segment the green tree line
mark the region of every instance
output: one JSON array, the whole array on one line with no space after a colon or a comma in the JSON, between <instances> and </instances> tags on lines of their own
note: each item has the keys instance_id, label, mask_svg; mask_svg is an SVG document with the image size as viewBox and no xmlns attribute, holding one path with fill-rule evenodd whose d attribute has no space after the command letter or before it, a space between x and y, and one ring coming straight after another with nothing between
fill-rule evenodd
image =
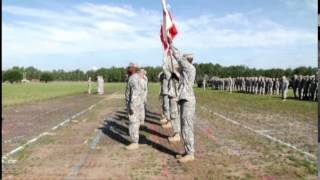
<instances>
[{"instance_id":1,"label":"green tree line","mask_svg":"<svg viewBox=\"0 0 320 180\"><path fill-rule=\"evenodd\" d=\"M78 69L71 71L60 70L44 71L38 69L34 67L30 66L31 67L14 67L6 70L2 70L2 81L11 81L10 78L14 81L21 81L23 72L28 80L37 79L45 81L49 81L53 80L58 81L86 81L90 76L95 82L97 75L103 75L105 82L125 82L126 78L126 71L127 71L125 67L120 67L102 68L95 70L85 71ZM257 76L276 77L280 77L284 75L291 78L294 74L309 75L314 75L317 71L317 67L307 67L303 66L292 69L293 68L282 69L278 68L266 69L262 69L250 68L246 66L242 65L230 66L223 66L218 64L206 63L201 63L199 64L194 64L196 68L197 72L197 80L201 79L204 75L208 75L210 77L214 76L225 77L239 77ZM147 71L147 75L150 82L158 82L158 75L161 71L161 67L153 67L150 66L146 67L141 67Z\"/></svg>"}]
</instances>

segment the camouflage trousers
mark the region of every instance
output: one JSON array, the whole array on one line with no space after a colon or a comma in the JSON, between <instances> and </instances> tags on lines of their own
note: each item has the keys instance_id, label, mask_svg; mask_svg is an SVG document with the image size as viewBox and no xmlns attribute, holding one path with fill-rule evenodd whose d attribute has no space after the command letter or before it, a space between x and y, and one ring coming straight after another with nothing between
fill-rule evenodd
<instances>
[{"instance_id":1,"label":"camouflage trousers","mask_svg":"<svg viewBox=\"0 0 320 180\"><path fill-rule=\"evenodd\" d=\"M170 119L170 106L169 99L168 95L162 95L161 98L162 108L162 112L165 118L168 120Z\"/></svg>"},{"instance_id":2,"label":"camouflage trousers","mask_svg":"<svg viewBox=\"0 0 320 180\"><path fill-rule=\"evenodd\" d=\"M147 105L145 102L143 105L143 110L141 111L141 115L139 116L141 116L140 120L141 124L144 124L144 122L146 118L147 109Z\"/></svg>"},{"instance_id":3,"label":"camouflage trousers","mask_svg":"<svg viewBox=\"0 0 320 180\"><path fill-rule=\"evenodd\" d=\"M128 112L129 122L129 133L132 143L138 143L139 141L139 132L140 124L142 120L144 121L143 113L141 112L144 112L144 104L139 107L134 109L132 114L130 115Z\"/></svg>"},{"instance_id":4,"label":"camouflage trousers","mask_svg":"<svg viewBox=\"0 0 320 180\"><path fill-rule=\"evenodd\" d=\"M183 140L184 138L185 145L185 149L187 154L192 154L195 152L194 145L194 125L195 105L195 100L191 101L181 100L183 101L179 101L180 109L181 120L182 136Z\"/></svg>"},{"instance_id":5,"label":"camouflage trousers","mask_svg":"<svg viewBox=\"0 0 320 180\"><path fill-rule=\"evenodd\" d=\"M299 87L298 90L298 95L299 99L303 99L303 88Z\"/></svg>"},{"instance_id":6,"label":"camouflage trousers","mask_svg":"<svg viewBox=\"0 0 320 180\"><path fill-rule=\"evenodd\" d=\"M288 88L283 88L282 91L282 99L286 99L287 97L288 92Z\"/></svg>"},{"instance_id":7,"label":"camouflage trousers","mask_svg":"<svg viewBox=\"0 0 320 180\"><path fill-rule=\"evenodd\" d=\"M180 116L178 103L176 98L171 98L169 97L170 113L170 118L172 125L174 133L180 133L181 131L181 121Z\"/></svg>"},{"instance_id":8,"label":"camouflage trousers","mask_svg":"<svg viewBox=\"0 0 320 180\"><path fill-rule=\"evenodd\" d=\"M293 92L295 100L298 96L297 94L298 92L298 88L297 87L293 87Z\"/></svg>"}]
</instances>

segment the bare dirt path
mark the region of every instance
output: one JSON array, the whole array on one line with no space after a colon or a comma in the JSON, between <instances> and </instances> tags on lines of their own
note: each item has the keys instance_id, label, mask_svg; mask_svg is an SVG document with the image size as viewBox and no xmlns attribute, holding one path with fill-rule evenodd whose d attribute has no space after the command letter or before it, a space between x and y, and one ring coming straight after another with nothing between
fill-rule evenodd
<instances>
[{"instance_id":1,"label":"bare dirt path","mask_svg":"<svg viewBox=\"0 0 320 180\"><path fill-rule=\"evenodd\" d=\"M54 126L66 119L71 117L75 114L95 103L102 97L98 96L90 96L86 94L81 94L72 96L45 101L13 106L3 109L2 134L2 155L10 151L35 136L36 136L45 131L47 131Z\"/></svg>"}]
</instances>

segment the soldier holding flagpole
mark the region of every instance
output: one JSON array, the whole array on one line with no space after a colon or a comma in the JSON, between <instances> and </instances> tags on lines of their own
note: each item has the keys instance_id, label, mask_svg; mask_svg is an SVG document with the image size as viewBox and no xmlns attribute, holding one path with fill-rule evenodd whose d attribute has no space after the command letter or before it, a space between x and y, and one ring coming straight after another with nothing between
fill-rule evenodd
<instances>
[{"instance_id":1,"label":"soldier holding flagpole","mask_svg":"<svg viewBox=\"0 0 320 180\"><path fill-rule=\"evenodd\" d=\"M194 94L193 87L196 74L196 70L192 63L193 59L192 54L186 54L181 57L179 50L174 47L172 42L175 37L178 33L172 17L166 6L166 1L162 0L163 10L163 23L160 30L160 38L163 45L165 51L164 55L164 59L163 72L165 73L168 80L170 79L174 71L173 62L173 58L177 61L180 71L179 85L177 93L178 108L180 111L179 118L181 121L181 125L182 137L185 143L185 152L184 156L179 159L179 162L183 162L193 161L194 159L195 148L194 147L194 132L193 123L195 112L195 108L196 100ZM179 141L179 138L174 136L168 140L175 141Z\"/></svg>"}]
</instances>

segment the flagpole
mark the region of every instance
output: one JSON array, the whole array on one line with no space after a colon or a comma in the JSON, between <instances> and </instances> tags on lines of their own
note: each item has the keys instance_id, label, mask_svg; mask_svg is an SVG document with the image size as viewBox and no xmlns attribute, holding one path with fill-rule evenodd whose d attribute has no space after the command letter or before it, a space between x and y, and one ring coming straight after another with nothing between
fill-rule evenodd
<instances>
[{"instance_id":1,"label":"flagpole","mask_svg":"<svg viewBox=\"0 0 320 180\"><path fill-rule=\"evenodd\" d=\"M166 47L169 49L165 50L164 57L164 64L165 64L169 63L166 61L168 61L167 57L169 57L170 58L171 72L175 71L174 70L172 55L172 53L170 49L168 48L170 47ZM167 14L166 0L162 0L163 11L164 10ZM162 27L165 32L165 33L163 34L167 34L167 30L166 27ZM166 36L166 38L165 36L167 42L169 42L169 40L167 39L169 39L167 35ZM172 39L170 39L170 40L172 44ZM165 21L165 19L162 20ZM168 44L169 46L169 43Z\"/></svg>"},{"instance_id":2,"label":"flagpole","mask_svg":"<svg viewBox=\"0 0 320 180\"><path fill-rule=\"evenodd\" d=\"M174 65L173 65L173 56L172 56L172 51L170 49L168 49L169 55L170 56L170 62L171 62L171 70L172 70L172 72L174 72ZM169 47L168 47L169 48Z\"/></svg>"}]
</instances>

